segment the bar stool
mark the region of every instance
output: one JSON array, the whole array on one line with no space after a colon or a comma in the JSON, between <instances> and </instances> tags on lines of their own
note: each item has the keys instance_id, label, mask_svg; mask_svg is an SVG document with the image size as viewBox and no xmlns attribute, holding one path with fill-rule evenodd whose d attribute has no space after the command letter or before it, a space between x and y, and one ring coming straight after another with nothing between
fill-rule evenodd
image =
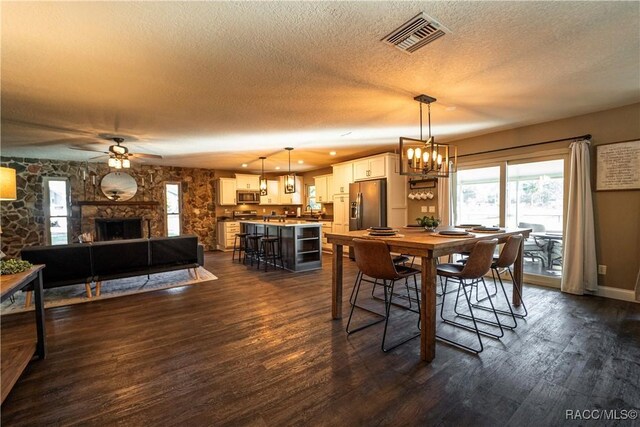
<instances>
[{"instance_id":1,"label":"bar stool","mask_svg":"<svg viewBox=\"0 0 640 427\"><path fill-rule=\"evenodd\" d=\"M467 287L471 287L475 284L482 282L486 293L489 294L483 276L490 270L493 260L493 254L497 243L497 239L483 240L476 243L466 263L462 264L454 263L441 264L437 266L437 274L445 278L445 285L440 312L440 316L443 322L474 332L478 338L479 347L475 348L467 346L458 342L438 335L438 339L475 353L483 352L482 335L498 338L503 336L504 332L490 297L489 299L496 321L495 323L476 318L474 314ZM447 292L448 279L454 279L459 282L459 286L454 307L454 311L458 316L472 320L473 327L448 319L444 317L444 309ZM457 307L460 294L461 288L466 300L470 315L465 315L458 312ZM498 325L500 331L500 335L478 329L478 322Z\"/></svg>"},{"instance_id":2,"label":"bar stool","mask_svg":"<svg viewBox=\"0 0 640 427\"><path fill-rule=\"evenodd\" d=\"M261 248L260 252L263 258L265 266L265 272L267 271L270 260L273 265L274 269L277 269L277 260L280 260L281 264L281 268L284 269L283 259L281 251L280 238L273 236L263 237L261 241ZM258 270L260 267L260 258L258 258Z\"/></svg>"},{"instance_id":3,"label":"bar stool","mask_svg":"<svg viewBox=\"0 0 640 427\"><path fill-rule=\"evenodd\" d=\"M412 339L420 336L420 331L395 343L389 347L385 347L386 337L390 315L390 310L392 303L394 287L396 281L413 277L417 300L417 285L416 276L420 271L412 268L394 264L388 246L381 240L353 239L355 254L355 261L360 271L356 280L352 294L355 293L346 330L348 334L356 332L383 321L385 322L381 347L382 351L387 352ZM362 281L376 283L381 279L384 290L385 313L381 314L357 305L357 299ZM379 319L351 330L350 327L354 311L356 307L377 315ZM371 277L374 281L363 278L364 276Z\"/></svg>"},{"instance_id":4,"label":"bar stool","mask_svg":"<svg viewBox=\"0 0 640 427\"><path fill-rule=\"evenodd\" d=\"M233 262L236 252L238 252L238 261L241 262L243 261L242 255L244 251L246 257L246 250L247 242L246 237L249 236L249 233L236 233L234 239L234 243L232 257L232 262Z\"/></svg>"},{"instance_id":5,"label":"bar stool","mask_svg":"<svg viewBox=\"0 0 640 427\"><path fill-rule=\"evenodd\" d=\"M250 259L250 264L252 267L255 259L259 264L260 251L260 239L264 236L261 234L251 234L246 237L247 245L245 251L245 265L247 257Z\"/></svg>"}]
</instances>

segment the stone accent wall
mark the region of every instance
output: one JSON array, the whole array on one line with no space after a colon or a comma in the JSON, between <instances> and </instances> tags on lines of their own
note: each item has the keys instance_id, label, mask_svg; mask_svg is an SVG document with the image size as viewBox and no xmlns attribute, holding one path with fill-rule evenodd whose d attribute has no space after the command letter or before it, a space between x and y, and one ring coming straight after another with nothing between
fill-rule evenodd
<instances>
[{"instance_id":1,"label":"stone accent wall","mask_svg":"<svg viewBox=\"0 0 640 427\"><path fill-rule=\"evenodd\" d=\"M138 191L131 201L158 201L158 205L153 206L139 205L78 205L79 201L108 201L100 189L100 180L111 171L105 162L98 163L37 159L0 157L1 166L14 168L17 172L17 201L1 201L0 216L2 229L1 248L8 256L17 256L24 246L46 245L44 189L44 177L56 177L67 178L70 183L71 208L69 220L70 242L77 242L80 234L90 231L95 237L95 218L124 218L143 217L143 237L147 236L146 218L150 220L152 236L165 236L166 228L164 212L164 182L180 182L182 186L182 233L196 235L208 251L216 248L216 227L214 170L133 164L131 169L121 171L130 174L138 183Z\"/></svg>"}]
</instances>

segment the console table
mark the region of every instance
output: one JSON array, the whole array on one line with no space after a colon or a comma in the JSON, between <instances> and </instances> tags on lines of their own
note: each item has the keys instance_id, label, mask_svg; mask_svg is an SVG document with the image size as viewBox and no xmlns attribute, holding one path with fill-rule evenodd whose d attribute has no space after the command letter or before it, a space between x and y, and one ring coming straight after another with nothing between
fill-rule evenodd
<instances>
[{"instance_id":1,"label":"console table","mask_svg":"<svg viewBox=\"0 0 640 427\"><path fill-rule=\"evenodd\" d=\"M10 345L3 343L2 350L1 373L1 402L3 402L35 353L39 359L44 359L46 355L46 339L44 317L43 284L42 272L45 267L44 265L35 265L27 271L17 274L0 276L1 303L27 286L33 284L35 304L35 314L37 334L37 343Z\"/></svg>"}]
</instances>

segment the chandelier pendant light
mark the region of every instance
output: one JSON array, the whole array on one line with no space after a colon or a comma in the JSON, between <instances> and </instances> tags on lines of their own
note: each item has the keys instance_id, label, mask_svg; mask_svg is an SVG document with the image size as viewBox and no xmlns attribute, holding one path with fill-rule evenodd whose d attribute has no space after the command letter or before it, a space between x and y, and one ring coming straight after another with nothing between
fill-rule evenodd
<instances>
[{"instance_id":1,"label":"chandelier pendant light","mask_svg":"<svg viewBox=\"0 0 640 427\"><path fill-rule=\"evenodd\" d=\"M430 105L437 100L427 95L422 94L413 98L420 103L420 139L404 137L400 137L399 145L400 155L400 175L417 176L425 178L448 178L450 174L456 171L457 165L457 147L449 144L436 143L435 138L431 133L431 126ZM425 141L423 138L423 118L422 105L427 103L428 111L428 137Z\"/></svg>"},{"instance_id":2,"label":"chandelier pendant light","mask_svg":"<svg viewBox=\"0 0 640 427\"><path fill-rule=\"evenodd\" d=\"M268 195L267 184L267 180L264 173L264 162L266 158L267 157L259 157L259 158L262 162L261 174L259 180L259 184L260 196L266 196Z\"/></svg>"},{"instance_id":3,"label":"chandelier pendant light","mask_svg":"<svg viewBox=\"0 0 640 427\"><path fill-rule=\"evenodd\" d=\"M284 191L285 194L292 194L296 192L295 179L295 173L291 173L291 151L294 149L291 147L286 147L285 150L287 150L289 155L289 163L288 174L285 176Z\"/></svg>"}]
</instances>

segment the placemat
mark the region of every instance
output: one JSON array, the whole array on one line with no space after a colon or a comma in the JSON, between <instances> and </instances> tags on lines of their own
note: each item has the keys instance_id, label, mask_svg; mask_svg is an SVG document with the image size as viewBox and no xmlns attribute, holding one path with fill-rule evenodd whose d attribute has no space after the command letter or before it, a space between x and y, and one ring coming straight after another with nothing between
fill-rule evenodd
<instances>
[{"instance_id":1,"label":"placemat","mask_svg":"<svg viewBox=\"0 0 640 427\"><path fill-rule=\"evenodd\" d=\"M362 235L364 236L362 237L378 238L397 238L406 237L402 234L398 234L385 236L373 235L366 233Z\"/></svg>"},{"instance_id":2,"label":"placemat","mask_svg":"<svg viewBox=\"0 0 640 427\"><path fill-rule=\"evenodd\" d=\"M442 235L438 233L434 233L430 235L432 236L446 238L471 238L476 237L475 234L471 233L470 233L467 235Z\"/></svg>"}]
</instances>

